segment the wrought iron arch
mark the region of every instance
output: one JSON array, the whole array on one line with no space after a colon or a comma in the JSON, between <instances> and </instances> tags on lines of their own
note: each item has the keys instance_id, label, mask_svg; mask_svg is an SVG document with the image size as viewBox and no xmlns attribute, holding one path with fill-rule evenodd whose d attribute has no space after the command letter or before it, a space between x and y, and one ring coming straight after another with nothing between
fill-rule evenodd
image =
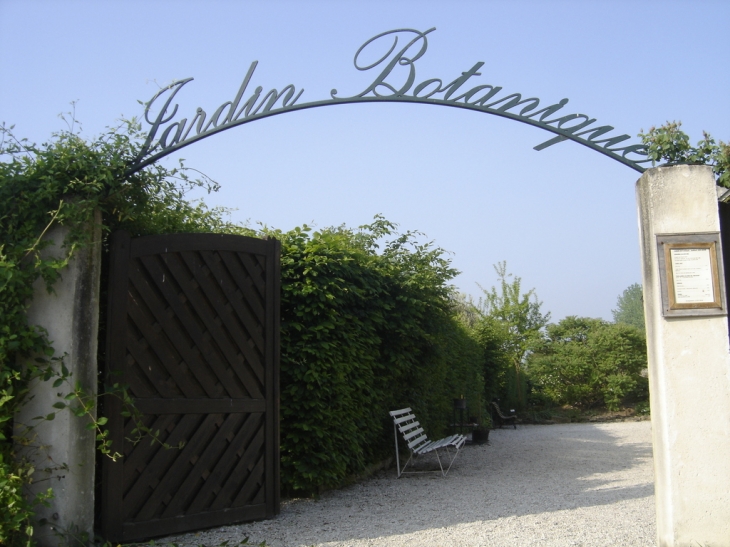
<instances>
[{"instance_id":1,"label":"wrought iron arch","mask_svg":"<svg viewBox=\"0 0 730 547\"><path fill-rule=\"evenodd\" d=\"M304 91L290 84L279 90L273 89L264 94L262 85L245 95L259 61L252 62L234 99L223 103L210 115L199 106L191 118L177 118L179 105L172 105L177 93L194 78L178 80L157 92L146 105L144 119L151 127L140 152L131 164L128 173L133 173L177 150L225 130L275 115L318 107L359 103L396 102L448 106L499 116L537 127L554 134L552 138L534 147L538 151L566 140L571 140L607 156L640 172L646 170L640 165L649 161L644 144L626 143L631 137L625 134L616 135L612 125L597 125L597 119L581 113L560 113L570 100L566 98L543 107L537 97L523 98L521 93L504 93L502 87L489 84L466 86L470 79L481 75L479 71L485 62L478 62L445 85L438 77L416 82L416 63L427 52L429 35L436 27L423 32L413 29L397 29L384 32L368 40L357 50L353 62L358 71L381 70L370 85L359 94L340 98L337 89L332 89L329 99L320 100L297 104ZM386 53L377 55L375 62L365 63L361 58L379 48ZM395 85L396 72L405 72L405 81ZM156 116L150 118L150 110L163 102Z\"/></svg>"}]
</instances>

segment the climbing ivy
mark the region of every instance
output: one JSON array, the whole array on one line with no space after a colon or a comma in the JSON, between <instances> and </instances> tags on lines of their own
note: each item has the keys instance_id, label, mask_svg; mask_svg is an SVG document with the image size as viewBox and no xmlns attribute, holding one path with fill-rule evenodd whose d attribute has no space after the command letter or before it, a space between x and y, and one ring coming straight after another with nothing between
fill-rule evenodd
<instances>
[{"instance_id":1,"label":"climbing ivy","mask_svg":"<svg viewBox=\"0 0 730 547\"><path fill-rule=\"evenodd\" d=\"M60 355L56 355L45 329L28 323L26 315L37 280L50 292L73 253L91 243L91 229L95 210L101 211L103 237L116 228L124 228L136 235L174 231L202 231L225 226L221 209L209 209L202 203L189 203L184 197L187 190L200 186L214 192L217 184L205 178L191 178L182 162L175 169L156 164L132 175L126 173L130 161L138 154L143 138L140 127L134 120L123 122L96 139L87 142L79 136L80 129L71 113L67 130L55 134L49 142L37 145L16 137L12 127L0 126L0 307L0 506L10 508L0 513L0 545L31 545L33 532L31 521L34 506L48 499L50 491L31 500L22 497L22 489L33 481L35 470L29 461L18 458L14 447L30 443L28 437L13 429L13 417L28 395L28 386L34 380L49 382L49 386L61 390L59 400L41 419L52 420L56 412L68 410L87 420L89 429L96 430L101 450L114 456L104 429L105 418L94 418L95 401L82 391L69 374ZM64 226L68 230L62 248L50 253L43 252L52 243L42 237L54 226Z\"/></svg>"}]
</instances>

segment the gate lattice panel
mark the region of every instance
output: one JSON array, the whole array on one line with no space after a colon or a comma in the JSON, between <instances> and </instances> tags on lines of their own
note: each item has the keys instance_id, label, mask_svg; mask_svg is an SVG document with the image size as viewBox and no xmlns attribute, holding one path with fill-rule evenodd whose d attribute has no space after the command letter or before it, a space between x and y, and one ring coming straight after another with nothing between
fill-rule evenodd
<instances>
[{"instance_id":1,"label":"gate lattice panel","mask_svg":"<svg viewBox=\"0 0 730 547\"><path fill-rule=\"evenodd\" d=\"M107 335L107 365L111 381L126 384L142 417L123 416L122 402L115 397L105 402L114 450L123 447L123 457L116 462L105 460L102 483L102 526L106 538L115 541L128 541L273 516L279 511L278 376L279 243L275 240L211 234L181 234L130 239L125 232L114 234L112 245ZM132 442L141 426L155 433L158 441Z\"/></svg>"}]
</instances>

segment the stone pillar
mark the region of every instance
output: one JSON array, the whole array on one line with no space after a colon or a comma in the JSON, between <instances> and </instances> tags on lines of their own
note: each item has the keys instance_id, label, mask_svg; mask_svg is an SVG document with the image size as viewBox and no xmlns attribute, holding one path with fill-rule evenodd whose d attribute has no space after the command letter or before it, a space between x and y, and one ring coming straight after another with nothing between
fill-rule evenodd
<instances>
[{"instance_id":1,"label":"stone pillar","mask_svg":"<svg viewBox=\"0 0 730 547\"><path fill-rule=\"evenodd\" d=\"M730 362L727 318L723 316L707 316L663 317L656 235L720 231L715 181L710 167L681 165L648 169L638 181L636 186L639 215L651 404L658 542L659 547L730 546ZM723 252L730 252L730 246L726 246Z\"/></svg>"},{"instance_id":2,"label":"stone pillar","mask_svg":"<svg viewBox=\"0 0 730 547\"><path fill-rule=\"evenodd\" d=\"M19 450L20 455L31 459L35 466L33 492L44 491L52 487L54 495L49 507L37 507L37 520L46 519L49 525L35 526L34 537L42 547L60 544L53 530L87 533L93 538L94 516L95 433L86 429L88 418L78 418L67 410L57 411L52 405L63 399L57 397L59 392L68 393L68 386L53 388L52 381L37 381L32 385L28 401L20 410L14 419L16 435L24 435L32 440L31 446ZM91 226L94 244L77 252L54 285L55 293L48 293L41 279L35 283L33 301L28 311L29 323L45 327L57 357L66 354L64 362L71 374L72 383L79 382L86 393L95 395L97 391L97 346L99 315L99 295L101 260L101 245L100 214ZM57 227L50 229L45 237L54 243L41 252L46 256L62 256L62 244L68 229ZM33 420L38 416L46 416L56 410L55 417L52 421Z\"/></svg>"}]
</instances>

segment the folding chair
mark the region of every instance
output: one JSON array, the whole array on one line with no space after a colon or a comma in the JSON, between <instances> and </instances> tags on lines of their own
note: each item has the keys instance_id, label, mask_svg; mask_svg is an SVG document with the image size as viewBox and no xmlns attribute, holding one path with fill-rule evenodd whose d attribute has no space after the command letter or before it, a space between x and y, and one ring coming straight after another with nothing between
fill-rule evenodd
<instances>
[{"instance_id":1,"label":"folding chair","mask_svg":"<svg viewBox=\"0 0 730 547\"><path fill-rule=\"evenodd\" d=\"M466 436L457 434L434 442L429 440L410 408L400 409L389 413L394 419L395 444L398 478L405 473L406 468L413 458L431 452L435 453L441 470L442 476L446 476L461 448L465 444ZM399 431L410 450L410 456L402 470L400 466L398 443L398 435ZM450 458L448 468L444 471L438 449L444 449ZM411 471L410 473L422 473L426 471ZM450 448L454 448L455 452L452 457Z\"/></svg>"}]
</instances>

